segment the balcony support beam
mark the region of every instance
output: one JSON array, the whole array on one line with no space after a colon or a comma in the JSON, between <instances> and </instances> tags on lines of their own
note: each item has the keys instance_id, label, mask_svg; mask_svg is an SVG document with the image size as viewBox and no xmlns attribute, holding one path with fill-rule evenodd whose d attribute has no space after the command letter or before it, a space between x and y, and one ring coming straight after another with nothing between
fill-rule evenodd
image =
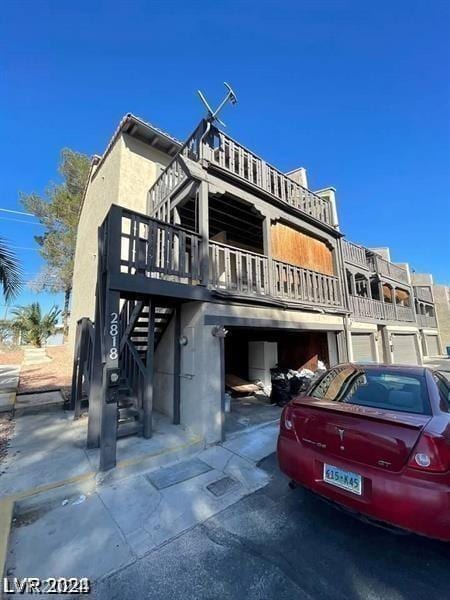
<instances>
[{"instance_id":1,"label":"balcony support beam","mask_svg":"<svg viewBox=\"0 0 450 600\"><path fill-rule=\"evenodd\" d=\"M209 186L207 182L202 181L199 187L198 196L198 210L199 232L202 239L200 259L200 281L205 287L208 283L209 275L209 252L208 248L209 236Z\"/></svg>"}]
</instances>

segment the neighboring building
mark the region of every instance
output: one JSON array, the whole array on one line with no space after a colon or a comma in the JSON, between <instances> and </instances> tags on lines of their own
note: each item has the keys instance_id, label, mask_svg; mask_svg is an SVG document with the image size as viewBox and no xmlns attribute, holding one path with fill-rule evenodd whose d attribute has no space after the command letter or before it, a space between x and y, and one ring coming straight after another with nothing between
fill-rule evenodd
<instances>
[{"instance_id":1,"label":"neighboring building","mask_svg":"<svg viewBox=\"0 0 450 600\"><path fill-rule=\"evenodd\" d=\"M351 313L349 327L349 359L356 361L420 364L423 359L421 335L416 319L413 290L408 265L402 266L390 262L390 252L388 248L366 248L344 240L343 249L349 305Z\"/></svg>"},{"instance_id":2,"label":"neighboring building","mask_svg":"<svg viewBox=\"0 0 450 600\"><path fill-rule=\"evenodd\" d=\"M422 363L425 336L437 331L430 323L417 325L414 295L409 269L391 263L388 249L368 249L343 240L339 227L334 187L314 192L308 189L306 171L302 167L286 175L204 120L183 146L167 134L129 114L121 122L103 156L94 160L80 215L73 284L72 324L85 316L95 321L94 375L103 372L103 385L97 380L91 400L97 406L89 422L90 445L98 445L101 435L110 440L113 428L119 436L138 432L150 437L152 408L199 435L206 444L220 441L225 435L224 389L227 374L249 380L254 372L266 381L271 367L316 369L319 360L330 366L346 360ZM102 466L111 466L112 460L108 443Z\"/></svg>"},{"instance_id":3,"label":"neighboring building","mask_svg":"<svg viewBox=\"0 0 450 600\"><path fill-rule=\"evenodd\" d=\"M439 325L439 331L444 352L445 354L447 351L447 347L450 347L450 286L435 284L433 286L433 293L437 317Z\"/></svg>"},{"instance_id":4,"label":"neighboring building","mask_svg":"<svg viewBox=\"0 0 450 600\"><path fill-rule=\"evenodd\" d=\"M415 301L415 311L421 335L422 348L424 356L429 357L435 357L443 354L443 350L440 335L440 322L438 322L434 292L433 278L431 274L411 273L411 279L413 286ZM450 317L448 322L450 325Z\"/></svg>"}]
</instances>

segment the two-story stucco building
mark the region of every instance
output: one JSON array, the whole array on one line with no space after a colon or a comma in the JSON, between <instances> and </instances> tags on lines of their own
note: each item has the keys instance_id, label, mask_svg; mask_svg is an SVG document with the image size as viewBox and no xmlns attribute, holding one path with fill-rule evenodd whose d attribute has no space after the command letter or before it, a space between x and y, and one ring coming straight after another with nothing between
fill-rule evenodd
<instances>
[{"instance_id":1,"label":"two-story stucco building","mask_svg":"<svg viewBox=\"0 0 450 600\"><path fill-rule=\"evenodd\" d=\"M197 434L208 444L224 439L226 418L224 396L227 376L267 381L271 367L316 369L319 360L330 366L348 360L420 363L434 343L425 336L438 334L431 321L417 322L424 301L416 302L409 268L393 264L386 249L368 249L344 240L340 230L334 188L311 192L303 167L286 174L216 128L212 122L204 119L184 144L132 115L125 115L103 155L94 159L80 214L74 274L71 335L73 344L77 321L87 318L95 322L95 334L90 336L92 361L90 395L89 444L94 446L105 440L102 458L104 469L113 465L115 437L136 433L151 436L153 409Z\"/></svg>"}]
</instances>

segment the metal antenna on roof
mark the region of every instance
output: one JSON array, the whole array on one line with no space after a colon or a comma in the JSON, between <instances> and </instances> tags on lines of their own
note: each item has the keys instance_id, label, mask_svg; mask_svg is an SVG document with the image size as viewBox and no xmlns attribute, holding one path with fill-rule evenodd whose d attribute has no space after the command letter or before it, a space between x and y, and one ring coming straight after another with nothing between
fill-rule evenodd
<instances>
[{"instance_id":1,"label":"metal antenna on roof","mask_svg":"<svg viewBox=\"0 0 450 600\"><path fill-rule=\"evenodd\" d=\"M215 111L211 108L208 102L202 92L198 89L198 94L206 109L208 114L207 120L211 123L217 120L222 126L226 127L225 123L218 118L219 113L228 102L229 102L233 105L237 103L237 97L230 85L226 82L224 82L225 87L227 88L227 92L225 96L218 106Z\"/></svg>"}]
</instances>

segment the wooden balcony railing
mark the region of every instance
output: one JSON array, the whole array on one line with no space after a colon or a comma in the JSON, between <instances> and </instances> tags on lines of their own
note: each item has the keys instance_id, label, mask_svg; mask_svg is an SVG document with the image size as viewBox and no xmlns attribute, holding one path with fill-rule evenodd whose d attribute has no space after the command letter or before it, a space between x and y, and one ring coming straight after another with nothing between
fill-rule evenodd
<instances>
[{"instance_id":1,"label":"wooden balcony railing","mask_svg":"<svg viewBox=\"0 0 450 600\"><path fill-rule=\"evenodd\" d=\"M379 320L391 321L414 322L415 320L415 316L412 308L383 302L365 297L354 296L350 296L350 309L354 316Z\"/></svg>"},{"instance_id":2,"label":"wooden balcony railing","mask_svg":"<svg viewBox=\"0 0 450 600\"><path fill-rule=\"evenodd\" d=\"M217 289L222 289L235 292L238 294L265 296L270 295L269 274L269 259L262 255L242 250L223 244L216 242L209 242L209 283L212 288Z\"/></svg>"},{"instance_id":3,"label":"wooden balcony railing","mask_svg":"<svg viewBox=\"0 0 450 600\"><path fill-rule=\"evenodd\" d=\"M389 278L395 281L404 283L409 284L408 275L407 270L384 259L377 255L373 255L372 260L373 270L381 275Z\"/></svg>"},{"instance_id":4,"label":"wooden balcony railing","mask_svg":"<svg viewBox=\"0 0 450 600\"><path fill-rule=\"evenodd\" d=\"M158 178L150 190L150 204L152 216L166 222L170 222L170 194L172 193L185 182L187 178L187 174L182 165L179 155L176 155Z\"/></svg>"},{"instance_id":5,"label":"wooden balcony railing","mask_svg":"<svg viewBox=\"0 0 450 600\"><path fill-rule=\"evenodd\" d=\"M271 297L317 305L334 307L341 306L340 288L338 278L306 269L287 263L270 259L265 256L236 248L222 243L210 242L209 246L210 268L209 286L214 289L231 291L240 294Z\"/></svg>"},{"instance_id":6,"label":"wooden balcony railing","mask_svg":"<svg viewBox=\"0 0 450 600\"><path fill-rule=\"evenodd\" d=\"M417 314L417 320L419 325L423 327L436 328L437 328L437 321L436 316L425 315Z\"/></svg>"},{"instance_id":7,"label":"wooden balcony railing","mask_svg":"<svg viewBox=\"0 0 450 600\"><path fill-rule=\"evenodd\" d=\"M108 245L108 268L112 272L163 280L191 285L206 285L213 290L223 290L236 295L278 299L326 307L342 307L341 288L338 278L272 259L263 255L213 241L208 242L208 250L205 257L204 244L199 235L180 226L167 223L117 206L112 206L103 226L103 242ZM205 262L210 263L207 270Z\"/></svg>"},{"instance_id":8,"label":"wooden balcony railing","mask_svg":"<svg viewBox=\"0 0 450 600\"><path fill-rule=\"evenodd\" d=\"M428 287L418 286L414 286L414 294L416 298L417 299L421 301L433 304L434 302L433 296L430 288Z\"/></svg>"},{"instance_id":9,"label":"wooden balcony railing","mask_svg":"<svg viewBox=\"0 0 450 600\"><path fill-rule=\"evenodd\" d=\"M370 268L366 253L366 249L363 247L343 239L343 246L342 244L344 260L354 265L361 266L366 269Z\"/></svg>"},{"instance_id":10,"label":"wooden balcony railing","mask_svg":"<svg viewBox=\"0 0 450 600\"><path fill-rule=\"evenodd\" d=\"M326 275L290 264L275 260L273 260L273 287L275 296L287 299L325 306L340 306L341 304L339 281L337 277Z\"/></svg>"},{"instance_id":11,"label":"wooden balcony railing","mask_svg":"<svg viewBox=\"0 0 450 600\"><path fill-rule=\"evenodd\" d=\"M140 275L191 284L197 284L200 280L200 256L202 240L199 235L179 226L173 225L124 209L113 208L120 211L120 235L121 241L120 272L132 275Z\"/></svg>"},{"instance_id":12,"label":"wooden balcony railing","mask_svg":"<svg viewBox=\"0 0 450 600\"><path fill-rule=\"evenodd\" d=\"M328 225L333 225L331 205L329 201L321 197L297 183L286 175L267 163L255 154L219 130L214 129L208 139L207 145L202 149L202 157L228 172L262 189L278 199Z\"/></svg>"}]
</instances>

